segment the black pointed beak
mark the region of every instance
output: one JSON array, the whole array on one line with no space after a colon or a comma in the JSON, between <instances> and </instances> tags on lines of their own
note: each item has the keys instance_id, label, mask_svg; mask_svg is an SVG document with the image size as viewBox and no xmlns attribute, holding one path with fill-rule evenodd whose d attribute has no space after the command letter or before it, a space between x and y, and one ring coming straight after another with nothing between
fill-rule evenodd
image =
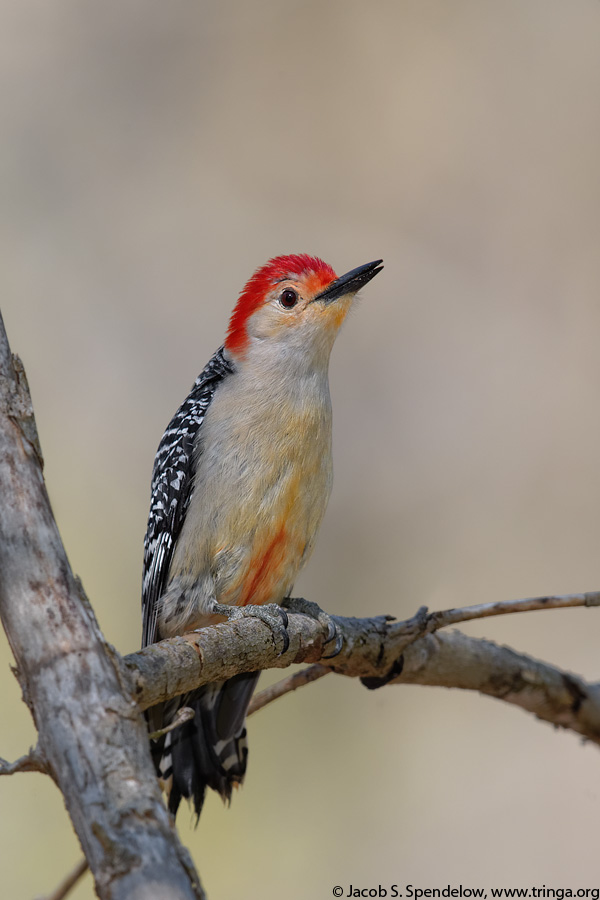
<instances>
[{"instance_id":1,"label":"black pointed beak","mask_svg":"<svg viewBox=\"0 0 600 900\"><path fill-rule=\"evenodd\" d=\"M365 285L377 274L382 270L382 260L377 260L358 267L357 267L334 281L318 295L313 299L323 301L329 303L345 295L356 292Z\"/></svg>"}]
</instances>

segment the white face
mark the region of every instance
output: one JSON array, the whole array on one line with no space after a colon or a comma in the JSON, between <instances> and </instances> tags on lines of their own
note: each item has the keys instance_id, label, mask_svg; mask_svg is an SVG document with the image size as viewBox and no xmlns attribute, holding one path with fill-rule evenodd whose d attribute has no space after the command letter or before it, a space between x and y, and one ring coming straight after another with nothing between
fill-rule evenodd
<instances>
[{"instance_id":1,"label":"white face","mask_svg":"<svg viewBox=\"0 0 600 900\"><path fill-rule=\"evenodd\" d=\"M252 346L266 341L270 346L279 345L282 350L302 354L313 367L320 361L326 366L337 334L353 302L355 291L330 302L317 298L328 284L311 272L305 277L295 280L287 279L277 283L267 295L263 304L248 318L247 331Z\"/></svg>"}]
</instances>

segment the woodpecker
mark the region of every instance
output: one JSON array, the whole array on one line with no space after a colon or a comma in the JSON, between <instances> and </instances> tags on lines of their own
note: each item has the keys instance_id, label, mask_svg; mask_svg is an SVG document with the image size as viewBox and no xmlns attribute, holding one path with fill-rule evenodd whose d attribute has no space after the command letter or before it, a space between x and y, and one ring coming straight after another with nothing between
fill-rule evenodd
<instances>
[{"instance_id":1,"label":"woodpecker","mask_svg":"<svg viewBox=\"0 0 600 900\"><path fill-rule=\"evenodd\" d=\"M382 268L380 259L352 270L340 277L322 259L299 254L276 257L257 270L247 282L232 313L224 345L213 355L169 424L158 447L153 469L150 512L144 544L142 645L243 615L256 615L274 627L283 622L275 615L288 604L296 576L311 554L332 486L331 419L328 367L332 345L356 295ZM245 716L259 673L248 673L200 689L149 710L149 727L152 732L169 724L183 705L193 708L194 718L153 742L153 757L174 816L183 797L192 800L199 817L207 786L216 790L226 802L244 778L247 760Z\"/></svg>"}]
</instances>

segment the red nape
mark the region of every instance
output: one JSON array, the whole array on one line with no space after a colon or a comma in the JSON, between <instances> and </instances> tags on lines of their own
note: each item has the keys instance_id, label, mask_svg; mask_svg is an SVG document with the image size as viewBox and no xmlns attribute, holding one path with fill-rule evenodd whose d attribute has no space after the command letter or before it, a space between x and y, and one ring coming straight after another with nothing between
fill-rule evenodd
<instances>
[{"instance_id":1,"label":"red nape","mask_svg":"<svg viewBox=\"0 0 600 900\"><path fill-rule=\"evenodd\" d=\"M309 274L316 276L321 288L325 287L338 277L332 267L319 258L304 254L292 254L277 257L270 260L252 275L242 292L230 320L225 346L229 351L242 352L248 341L246 323L248 319L264 301L266 295L276 283L287 279L296 280Z\"/></svg>"}]
</instances>

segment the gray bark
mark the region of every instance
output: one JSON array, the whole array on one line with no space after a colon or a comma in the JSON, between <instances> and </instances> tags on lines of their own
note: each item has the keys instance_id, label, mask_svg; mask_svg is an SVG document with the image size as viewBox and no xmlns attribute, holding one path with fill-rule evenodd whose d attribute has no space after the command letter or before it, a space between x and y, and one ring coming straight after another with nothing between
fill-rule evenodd
<instances>
[{"instance_id":1,"label":"gray bark","mask_svg":"<svg viewBox=\"0 0 600 900\"><path fill-rule=\"evenodd\" d=\"M590 684L578 676L487 640L469 637L458 631L428 634L434 614L428 616L423 612L404 622L391 621L385 616L367 619L335 617L334 621L345 638L341 653L332 659L323 659L325 630L316 620L300 615L289 615L290 647L280 656L267 627L258 620L248 619L221 625L160 643L124 657L131 679L131 689L139 705L144 708L206 683L246 671L287 666L293 663L318 661L339 674L361 678L366 687L375 688L390 684L416 684L473 690L518 706L542 720L572 731L600 745L600 684Z\"/></svg>"},{"instance_id":2,"label":"gray bark","mask_svg":"<svg viewBox=\"0 0 600 900\"><path fill-rule=\"evenodd\" d=\"M41 460L28 390L20 363L12 359L0 317L0 577L0 613L16 662L19 681L39 734L39 749L46 767L63 794L68 811L92 871L99 897L114 900L138 898L192 900L203 896L198 877L165 809L151 761L143 716L125 687L120 659L103 638L91 608L71 570L52 513L41 470Z\"/></svg>"}]
</instances>

